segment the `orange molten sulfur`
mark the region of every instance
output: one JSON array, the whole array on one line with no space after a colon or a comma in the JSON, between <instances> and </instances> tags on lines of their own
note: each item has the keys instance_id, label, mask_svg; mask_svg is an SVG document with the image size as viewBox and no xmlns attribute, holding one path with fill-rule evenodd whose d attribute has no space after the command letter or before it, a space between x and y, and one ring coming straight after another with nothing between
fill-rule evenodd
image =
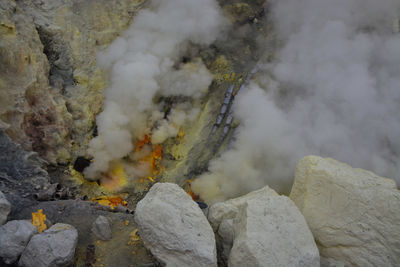
<instances>
[{"instance_id":1,"label":"orange molten sulfur","mask_svg":"<svg viewBox=\"0 0 400 267\"><path fill-rule=\"evenodd\" d=\"M186 192L189 196L191 196L194 201L195 201L199 200L199 196L194 193L191 189L191 184L192 180L187 180L186 182L188 185Z\"/></svg>"},{"instance_id":2,"label":"orange molten sulfur","mask_svg":"<svg viewBox=\"0 0 400 267\"><path fill-rule=\"evenodd\" d=\"M161 169L160 162L162 159L162 149L161 145L153 145L153 152L149 155L141 159L140 161L145 162L149 162L153 174L157 174L159 173Z\"/></svg>"},{"instance_id":3,"label":"orange molten sulfur","mask_svg":"<svg viewBox=\"0 0 400 267\"><path fill-rule=\"evenodd\" d=\"M151 155L151 167L153 171L153 173L158 173L159 171L159 162L162 158L162 149L161 145L156 145L154 150L153 151Z\"/></svg>"},{"instance_id":4,"label":"orange molten sulfur","mask_svg":"<svg viewBox=\"0 0 400 267\"><path fill-rule=\"evenodd\" d=\"M151 140L149 136L147 135L145 135L143 140L139 140L136 145L136 151L141 151L141 150L145 144L149 144Z\"/></svg>"},{"instance_id":5,"label":"orange molten sulfur","mask_svg":"<svg viewBox=\"0 0 400 267\"><path fill-rule=\"evenodd\" d=\"M118 196L99 196L101 197L92 198L92 202L96 202L102 205L113 207L117 207L119 205L126 206L127 204L127 202L122 198Z\"/></svg>"},{"instance_id":6,"label":"orange molten sulfur","mask_svg":"<svg viewBox=\"0 0 400 267\"><path fill-rule=\"evenodd\" d=\"M161 161L162 157L162 146L158 144L152 146L152 153L149 155L141 159L141 161L146 161L150 163L150 166L152 170L153 174L157 174L160 172L160 168L159 163ZM144 145L152 143L151 142L151 138L147 135L145 135L143 140L139 140L136 145L136 152L141 151L144 146Z\"/></svg>"},{"instance_id":7,"label":"orange molten sulfur","mask_svg":"<svg viewBox=\"0 0 400 267\"><path fill-rule=\"evenodd\" d=\"M190 196L191 196L194 201L195 201L199 200L199 196L194 193L190 188L189 191L185 192Z\"/></svg>"}]
</instances>

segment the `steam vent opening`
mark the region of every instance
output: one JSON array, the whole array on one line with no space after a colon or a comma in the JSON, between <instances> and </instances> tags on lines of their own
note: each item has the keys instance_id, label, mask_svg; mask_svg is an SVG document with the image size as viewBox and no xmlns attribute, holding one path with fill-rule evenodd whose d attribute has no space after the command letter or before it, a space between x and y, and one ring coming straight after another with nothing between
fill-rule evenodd
<instances>
[{"instance_id":1,"label":"steam vent opening","mask_svg":"<svg viewBox=\"0 0 400 267\"><path fill-rule=\"evenodd\" d=\"M94 266L328 266L400 266L400 0L137 0L40 0L0 0L0 266Z\"/></svg>"}]
</instances>

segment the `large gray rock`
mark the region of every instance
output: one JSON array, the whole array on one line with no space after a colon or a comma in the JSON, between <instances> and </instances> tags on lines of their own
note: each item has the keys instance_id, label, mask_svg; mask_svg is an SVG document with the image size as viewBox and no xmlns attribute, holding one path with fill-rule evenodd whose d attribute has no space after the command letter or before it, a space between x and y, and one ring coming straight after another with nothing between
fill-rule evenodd
<instances>
[{"instance_id":1,"label":"large gray rock","mask_svg":"<svg viewBox=\"0 0 400 267\"><path fill-rule=\"evenodd\" d=\"M184 190L175 184L167 183L156 183L149 191L145 197L138 204L135 213L135 220L139 227L139 232L147 248L150 249L153 255L168 266L217 266L215 237L212 229L203 213L199 207Z\"/></svg>"},{"instance_id":2,"label":"large gray rock","mask_svg":"<svg viewBox=\"0 0 400 267\"><path fill-rule=\"evenodd\" d=\"M77 231L72 225L57 223L47 230L39 234L32 237L27 246L23 252L19 262L19 266L30 267L51 267L55 266L59 267L64 266L68 266L73 263L76 245L78 240L78 235Z\"/></svg>"},{"instance_id":3,"label":"large gray rock","mask_svg":"<svg viewBox=\"0 0 400 267\"><path fill-rule=\"evenodd\" d=\"M217 231L221 223L225 220L234 219L238 213L240 208L247 203L247 201L254 199L267 199L271 196L279 196L276 192L267 186L263 188L249 193L241 197L236 198L228 200L223 202L219 202L213 205L209 208L208 219L212 226L215 231Z\"/></svg>"},{"instance_id":4,"label":"large gray rock","mask_svg":"<svg viewBox=\"0 0 400 267\"><path fill-rule=\"evenodd\" d=\"M37 228L31 224L31 222L24 220L13 220L0 227L0 256L6 264L11 264L15 262L21 254L25 248L32 236L37 232Z\"/></svg>"},{"instance_id":5,"label":"large gray rock","mask_svg":"<svg viewBox=\"0 0 400 267\"><path fill-rule=\"evenodd\" d=\"M234 241L234 220L237 216L241 207L246 205L247 201L254 199L266 199L267 197L272 195L277 196L277 193L273 190L266 186L266 187L249 193L244 196L233 199L223 202L219 202L211 206L208 213L208 219L215 232L217 232L221 237L222 246L223 250L223 257L227 260Z\"/></svg>"},{"instance_id":6,"label":"large gray rock","mask_svg":"<svg viewBox=\"0 0 400 267\"><path fill-rule=\"evenodd\" d=\"M209 220L222 239L223 250L223 254L228 260L229 266L319 266L320 263L319 254L316 244L303 216L291 200L284 196L280 196L273 190L267 186L259 190L250 193L241 197L212 205L209 211Z\"/></svg>"},{"instance_id":7,"label":"large gray rock","mask_svg":"<svg viewBox=\"0 0 400 267\"><path fill-rule=\"evenodd\" d=\"M267 202L264 200L249 200L246 205L242 206L235 220L234 227L235 237L228 261L228 265L233 267L252 266L312 266L319 267L320 263L319 254L318 250L311 233L307 226L304 218L290 199L284 196L273 196Z\"/></svg>"},{"instance_id":8,"label":"large gray rock","mask_svg":"<svg viewBox=\"0 0 400 267\"><path fill-rule=\"evenodd\" d=\"M8 214L10 213L11 209L11 205L3 193L0 190L0 225L3 225L7 220Z\"/></svg>"},{"instance_id":9,"label":"large gray rock","mask_svg":"<svg viewBox=\"0 0 400 267\"><path fill-rule=\"evenodd\" d=\"M313 156L309 156L302 159L297 166L294 184L290 196L303 214L319 246L321 256L325 257L324 262L341 262L348 266L400 266L400 193L393 180L377 176L373 173L365 170L353 168L348 165L334 160Z\"/></svg>"},{"instance_id":10,"label":"large gray rock","mask_svg":"<svg viewBox=\"0 0 400 267\"><path fill-rule=\"evenodd\" d=\"M112 233L109 220L105 217L100 215L95 221L92 226L92 231L98 239L105 241L112 239Z\"/></svg>"}]
</instances>

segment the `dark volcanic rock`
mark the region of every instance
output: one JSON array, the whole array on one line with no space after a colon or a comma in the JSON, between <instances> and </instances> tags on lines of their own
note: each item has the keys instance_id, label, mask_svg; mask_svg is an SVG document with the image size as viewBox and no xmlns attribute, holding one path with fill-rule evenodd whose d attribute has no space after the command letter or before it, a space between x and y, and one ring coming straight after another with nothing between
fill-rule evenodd
<instances>
[{"instance_id":1,"label":"dark volcanic rock","mask_svg":"<svg viewBox=\"0 0 400 267\"><path fill-rule=\"evenodd\" d=\"M7 220L8 214L10 213L11 209L11 205L7 199L1 191L0 192L0 225L4 224Z\"/></svg>"},{"instance_id":2,"label":"dark volcanic rock","mask_svg":"<svg viewBox=\"0 0 400 267\"><path fill-rule=\"evenodd\" d=\"M44 162L40 159L36 153L24 151L21 146L15 143L0 129L0 189L6 196L8 200L12 205L11 215L16 211L35 203L31 196L34 193L49 186L49 178L47 173L43 168Z\"/></svg>"},{"instance_id":3,"label":"dark volcanic rock","mask_svg":"<svg viewBox=\"0 0 400 267\"><path fill-rule=\"evenodd\" d=\"M49 180L47 172L42 168L44 162L40 159L36 153L31 152L27 152L21 148L18 144L14 143L3 131L0 131L0 190L7 194L10 191L19 191L23 196L24 190L28 187L40 189L48 185Z\"/></svg>"}]
</instances>

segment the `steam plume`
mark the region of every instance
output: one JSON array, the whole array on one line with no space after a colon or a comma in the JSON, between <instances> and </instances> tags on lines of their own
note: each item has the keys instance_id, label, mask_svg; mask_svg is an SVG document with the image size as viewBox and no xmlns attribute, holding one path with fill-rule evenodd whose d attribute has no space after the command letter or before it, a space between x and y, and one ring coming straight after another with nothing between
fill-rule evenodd
<instances>
[{"instance_id":1,"label":"steam plume","mask_svg":"<svg viewBox=\"0 0 400 267\"><path fill-rule=\"evenodd\" d=\"M392 25L400 9L400 2L396 0L273 0L271 4L276 30L284 43L274 63L263 66L264 71L257 84L253 82L244 92L239 95L234 106L235 114L241 121L237 134L237 139L233 147L217 159L210 163L209 172L199 177L192 185L192 190L209 203L235 197L267 184L280 192L288 192L291 186L295 165L301 157L310 154L332 157L358 167L374 171L380 175L390 177L400 181L400 87L400 35L393 33Z\"/></svg>"},{"instance_id":2,"label":"steam plume","mask_svg":"<svg viewBox=\"0 0 400 267\"><path fill-rule=\"evenodd\" d=\"M149 134L152 127L156 127L153 131L152 143L162 143L167 137L176 135L179 127L185 120L194 118L196 111L189 105L181 105L171 112L168 119L164 119L159 106L153 102L154 96L169 96L180 95L198 98L208 87L212 80L212 76L200 60L181 65L176 70L176 61L189 44L207 45L215 41L219 34L221 29L226 23L215 0L152 0L149 8L139 12L135 18L131 26L121 37L117 38L105 52L99 55L98 61L101 66L110 72L110 86L104 91L105 97L104 110L97 118L98 136L90 142L88 151L94 158L93 164L85 170L85 177L98 180L100 173L107 171L112 161L118 160L132 152L135 140Z\"/></svg>"}]
</instances>

